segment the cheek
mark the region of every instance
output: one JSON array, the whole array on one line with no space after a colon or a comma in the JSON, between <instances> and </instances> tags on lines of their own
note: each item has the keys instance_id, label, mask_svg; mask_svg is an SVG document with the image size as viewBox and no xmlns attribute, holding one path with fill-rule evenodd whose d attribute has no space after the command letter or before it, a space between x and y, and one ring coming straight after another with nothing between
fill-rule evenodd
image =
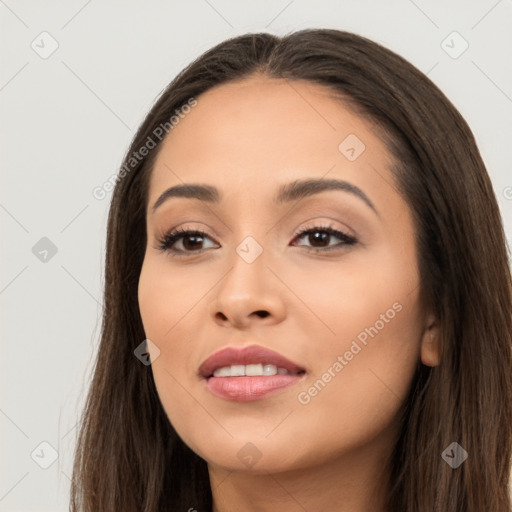
<instances>
[{"instance_id":1,"label":"cheek","mask_svg":"<svg viewBox=\"0 0 512 512\"><path fill-rule=\"evenodd\" d=\"M164 331L166 316L161 314L172 305L172 295L166 293L166 283L165 274L159 278L159 274L157 266L146 256L141 271L138 288L138 299L140 312L146 335L149 339L156 338L160 338Z\"/></svg>"},{"instance_id":2,"label":"cheek","mask_svg":"<svg viewBox=\"0 0 512 512\"><path fill-rule=\"evenodd\" d=\"M201 306L197 303L211 287L204 278L205 285L202 287L186 285L189 281L183 273L170 272L165 260L160 261L158 257L149 256L144 261L139 280L138 293L139 307L145 334L160 350L159 356L152 362L151 367L158 395L164 409L173 426L185 434L184 438L190 446L194 446L193 423L183 422L184 415L197 408L197 403L190 393L191 376L196 373L195 360L191 355L193 351L195 330L200 328L200 324L194 321L194 305Z\"/></svg>"},{"instance_id":3,"label":"cheek","mask_svg":"<svg viewBox=\"0 0 512 512\"><path fill-rule=\"evenodd\" d=\"M419 360L421 329L418 305L418 276L412 253L401 255L386 250L372 255L372 261L357 258L348 271L340 267L319 279L318 271L308 290L308 303L323 323L311 315L301 321L301 331L313 336L313 323L322 334L315 337L315 352L309 352L314 363L312 374L300 391L299 402L314 415L329 424L336 418L336 428L343 428L348 432L356 426L372 429L384 426L395 415L407 394Z\"/></svg>"},{"instance_id":4,"label":"cheek","mask_svg":"<svg viewBox=\"0 0 512 512\"><path fill-rule=\"evenodd\" d=\"M402 247L399 252L390 245L381 244L377 247L353 252L334 264L318 264L300 268L292 268L286 277L288 281L293 283L294 292L308 309L299 304L305 314L296 316L300 323L300 331L311 337L316 329L321 344L314 346L322 353L329 354L350 349L351 341L357 338L362 342L373 337L369 330L375 335L375 329L383 334L378 339L396 338L394 342L386 342L387 350L399 346L402 338L409 338L408 334L399 335L403 327L398 328L397 336L391 335L408 317L414 326L418 319L416 310L419 280L415 260L413 247Z\"/></svg>"},{"instance_id":5,"label":"cheek","mask_svg":"<svg viewBox=\"0 0 512 512\"><path fill-rule=\"evenodd\" d=\"M355 321L348 313L345 322L340 315L337 325L342 333L348 325L353 335L342 336L318 349L318 361L311 376L297 392L294 420L304 426L300 435L300 443L306 446L314 446L318 457L331 457L333 451L343 452L371 442L397 426L396 420L407 395L417 366L419 354L417 319L416 309L401 296L400 305L395 304L395 309L384 299L379 302L376 297L371 310L360 314ZM379 318L379 314L387 312L387 323ZM321 432L322 440L317 439Z\"/></svg>"},{"instance_id":6,"label":"cheek","mask_svg":"<svg viewBox=\"0 0 512 512\"><path fill-rule=\"evenodd\" d=\"M139 279L138 294L139 307L145 331L147 337L161 343L176 337L176 331L180 329L180 324L186 323L185 317L197 300L197 296L200 290L193 286L187 286L186 282L180 274L175 271L170 271L168 263L163 255L149 255L144 261Z\"/></svg>"},{"instance_id":7,"label":"cheek","mask_svg":"<svg viewBox=\"0 0 512 512\"><path fill-rule=\"evenodd\" d=\"M145 334L160 350L159 356L152 365L155 381L160 381L173 375L178 376L185 373L188 361L187 352L190 348L194 333L189 321L191 310L197 299L198 290L190 286L186 286L182 278L174 272L169 272L167 262L159 256L151 256L144 261L141 272L138 291L139 307Z\"/></svg>"}]
</instances>

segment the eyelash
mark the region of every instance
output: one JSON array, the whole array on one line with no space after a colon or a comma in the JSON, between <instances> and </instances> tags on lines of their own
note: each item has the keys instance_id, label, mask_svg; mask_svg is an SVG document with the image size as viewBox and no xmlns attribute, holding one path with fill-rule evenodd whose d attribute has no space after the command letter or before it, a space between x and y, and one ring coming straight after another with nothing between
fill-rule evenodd
<instances>
[{"instance_id":1,"label":"eyelash","mask_svg":"<svg viewBox=\"0 0 512 512\"><path fill-rule=\"evenodd\" d=\"M158 249L162 251L167 252L172 256L182 257L186 257L203 253L206 249L202 249L195 251L178 251L171 248L173 244L181 239L191 235L198 236L202 238L210 238L208 234L200 230L189 230L179 228L162 235L157 241L159 245ZM343 243L333 247L321 248L310 248L310 252L316 253L329 252L335 250L340 250L340 246L351 246L357 243L356 239L346 233L333 228L330 224L329 226L317 226L300 231L294 235L294 240L298 238L302 238L307 235L319 232L324 232L341 239Z\"/></svg>"}]
</instances>

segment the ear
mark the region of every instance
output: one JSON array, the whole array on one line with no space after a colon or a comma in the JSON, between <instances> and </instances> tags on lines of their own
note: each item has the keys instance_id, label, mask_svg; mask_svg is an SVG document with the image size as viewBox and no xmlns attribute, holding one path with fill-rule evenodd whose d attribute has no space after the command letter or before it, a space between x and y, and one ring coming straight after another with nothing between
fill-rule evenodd
<instances>
[{"instance_id":1,"label":"ear","mask_svg":"<svg viewBox=\"0 0 512 512\"><path fill-rule=\"evenodd\" d=\"M422 337L420 350L421 360L424 365L433 367L440 364L442 355L441 342L441 332L439 322L433 315L429 315L426 324Z\"/></svg>"}]
</instances>

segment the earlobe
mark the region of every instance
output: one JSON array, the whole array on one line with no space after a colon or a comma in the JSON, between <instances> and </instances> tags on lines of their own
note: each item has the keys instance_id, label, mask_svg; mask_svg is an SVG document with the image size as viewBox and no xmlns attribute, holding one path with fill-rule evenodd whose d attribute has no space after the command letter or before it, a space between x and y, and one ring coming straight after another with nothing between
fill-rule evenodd
<instances>
[{"instance_id":1,"label":"earlobe","mask_svg":"<svg viewBox=\"0 0 512 512\"><path fill-rule=\"evenodd\" d=\"M439 365L441 361L441 348L440 329L437 322L434 318L426 328L423 334L420 351L421 360L424 365L433 367Z\"/></svg>"}]
</instances>

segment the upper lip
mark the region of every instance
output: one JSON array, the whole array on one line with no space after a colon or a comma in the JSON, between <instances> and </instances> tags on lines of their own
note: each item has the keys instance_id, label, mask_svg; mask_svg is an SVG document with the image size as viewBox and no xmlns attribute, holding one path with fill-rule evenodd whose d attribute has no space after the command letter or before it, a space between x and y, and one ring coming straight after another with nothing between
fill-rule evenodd
<instances>
[{"instance_id":1,"label":"upper lip","mask_svg":"<svg viewBox=\"0 0 512 512\"><path fill-rule=\"evenodd\" d=\"M212 376L214 371L219 368L234 365L261 364L272 364L280 368L284 368L291 373L298 373L305 372L304 368L276 352L258 345L251 345L241 349L237 348L229 347L219 350L205 360L199 367L199 375L204 378L208 378Z\"/></svg>"}]
</instances>

